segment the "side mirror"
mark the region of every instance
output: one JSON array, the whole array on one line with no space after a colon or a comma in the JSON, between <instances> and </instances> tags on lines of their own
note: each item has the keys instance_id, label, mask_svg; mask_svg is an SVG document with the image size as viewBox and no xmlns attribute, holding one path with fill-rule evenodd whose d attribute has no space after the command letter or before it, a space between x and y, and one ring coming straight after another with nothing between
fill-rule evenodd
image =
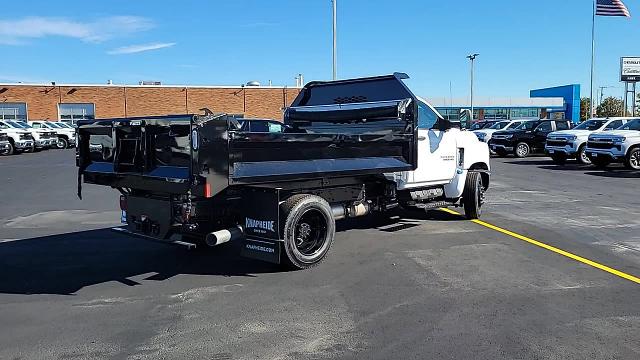
<instances>
[{"instance_id":1,"label":"side mirror","mask_svg":"<svg viewBox=\"0 0 640 360\"><path fill-rule=\"evenodd\" d=\"M439 131L446 131L450 129L451 129L452 126L451 121L447 119L442 118L438 120L437 127Z\"/></svg>"}]
</instances>

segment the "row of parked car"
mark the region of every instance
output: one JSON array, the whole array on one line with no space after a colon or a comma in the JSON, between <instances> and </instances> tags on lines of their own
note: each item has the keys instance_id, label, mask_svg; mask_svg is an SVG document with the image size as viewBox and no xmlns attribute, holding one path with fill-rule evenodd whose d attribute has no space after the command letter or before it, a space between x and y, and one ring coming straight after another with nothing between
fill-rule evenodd
<instances>
[{"instance_id":1,"label":"row of parked car","mask_svg":"<svg viewBox=\"0 0 640 360\"><path fill-rule=\"evenodd\" d=\"M63 122L43 121L30 121L28 122L16 120L0 120L0 154L5 155L11 155L22 152L33 152L51 148L58 148L63 149L75 146L76 140L76 132L73 126Z\"/></svg>"},{"instance_id":2,"label":"row of parked car","mask_svg":"<svg viewBox=\"0 0 640 360\"><path fill-rule=\"evenodd\" d=\"M587 120L574 127L569 120L538 119L528 120L485 121L475 123L471 128L480 141L488 143L490 150L495 154L502 157L512 155L521 158L526 157L533 153L539 153L548 154L556 164L564 164L570 159L574 159L583 164L592 164L603 169L612 163L622 163L629 169L640 170L640 118L613 117L611 118L596 118Z\"/></svg>"}]
</instances>

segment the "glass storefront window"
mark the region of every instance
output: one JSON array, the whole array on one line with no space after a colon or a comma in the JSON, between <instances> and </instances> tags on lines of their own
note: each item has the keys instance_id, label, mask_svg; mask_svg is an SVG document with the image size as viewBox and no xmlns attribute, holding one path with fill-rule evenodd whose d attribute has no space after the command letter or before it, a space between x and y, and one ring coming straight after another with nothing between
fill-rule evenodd
<instances>
[{"instance_id":1,"label":"glass storefront window","mask_svg":"<svg viewBox=\"0 0 640 360\"><path fill-rule=\"evenodd\" d=\"M0 103L0 120L12 120L25 121L27 120L26 103Z\"/></svg>"},{"instance_id":2,"label":"glass storefront window","mask_svg":"<svg viewBox=\"0 0 640 360\"><path fill-rule=\"evenodd\" d=\"M95 105L91 103L65 103L63 104L59 104L59 119L65 121L69 121L74 123L78 120L89 119L95 119Z\"/></svg>"}]
</instances>

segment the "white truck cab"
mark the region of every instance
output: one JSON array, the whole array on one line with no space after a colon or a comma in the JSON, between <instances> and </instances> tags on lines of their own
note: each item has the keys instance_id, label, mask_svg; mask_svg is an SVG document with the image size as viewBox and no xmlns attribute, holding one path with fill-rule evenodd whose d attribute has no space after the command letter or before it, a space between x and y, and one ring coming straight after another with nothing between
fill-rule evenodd
<instances>
[{"instance_id":1,"label":"white truck cab","mask_svg":"<svg viewBox=\"0 0 640 360\"><path fill-rule=\"evenodd\" d=\"M632 118L618 117L612 117L610 118L595 118L587 120L572 129L553 132L548 135L545 147L545 152L552 158L554 162L561 165L565 163L567 159L576 158L579 163L586 164L592 163L585 151L587 142L589 135L600 132L613 130L625 124Z\"/></svg>"},{"instance_id":2,"label":"white truck cab","mask_svg":"<svg viewBox=\"0 0 640 360\"><path fill-rule=\"evenodd\" d=\"M479 140L487 144L491 138L493 133L497 131L511 129L516 127L526 120L503 120L505 121L500 121L487 128L485 128L478 130L474 130L473 132Z\"/></svg>"},{"instance_id":3,"label":"white truck cab","mask_svg":"<svg viewBox=\"0 0 640 360\"><path fill-rule=\"evenodd\" d=\"M624 163L627 168L636 170L640 170L640 119L634 119L627 122L623 126L611 131L595 133L589 136L585 152L593 164L603 168L612 163Z\"/></svg>"},{"instance_id":4,"label":"white truck cab","mask_svg":"<svg viewBox=\"0 0 640 360\"><path fill-rule=\"evenodd\" d=\"M59 122L55 122L43 120L39 120L37 121L30 121L29 123L33 128L47 130L55 133L56 135L55 142L56 140L55 146L60 149L64 149L75 145L76 141L75 133L75 129L67 126L63 123Z\"/></svg>"},{"instance_id":5,"label":"white truck cab","mask_svg":"<svg viewBox=\"0 0 640 360\"><path fill-rule=\"evenodd\" d=\"M429 104L423 99L419 98L418 109L418 167L413 171L408 171L385 175L395 181L400 201L404 206L428 209L447 206L458 203L465 206L465 213L469 214L480 213L480 208L484 201L484 191L489 187L490 156L488 145L480 141L472 132L464 131L452 126ZM463 196L478 196L477 209L467 208L474 202L464 199ZM474 194L470 194L469 188L474 186L479 190ZM481 186L476 186L477 181Z\"/></svg>"},{"instance_id":6,"label":"white truck cab","mask_svg":"<svg viewBox=\"0 0 640 360\"><path fill-rule=\"evenodd\" d=\"M8 139L10 147L6 152L8 154L13 154L17 152L26 151L33 151L35 148L34 140L31 133L16 125L10 125L9 121L5 120L0 121L0 131L7 134Z\"/></svg>"}]
</instances>

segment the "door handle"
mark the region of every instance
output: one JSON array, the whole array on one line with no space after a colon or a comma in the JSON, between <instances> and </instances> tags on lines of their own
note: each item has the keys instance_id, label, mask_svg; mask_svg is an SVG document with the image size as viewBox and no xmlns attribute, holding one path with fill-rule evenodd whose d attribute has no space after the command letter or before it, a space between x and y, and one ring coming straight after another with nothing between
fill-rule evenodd
<instances>
[{"instance_id":1,"label":"door handle","mask_svg":"<svg viewBox=\"0 0 640 360\"><path fill-rule=\"evenodd\" d=\"M418 139L418 141L423 141L427 139L427 138L423 136L419 136Z\"/></svg>"}]
</instances>

